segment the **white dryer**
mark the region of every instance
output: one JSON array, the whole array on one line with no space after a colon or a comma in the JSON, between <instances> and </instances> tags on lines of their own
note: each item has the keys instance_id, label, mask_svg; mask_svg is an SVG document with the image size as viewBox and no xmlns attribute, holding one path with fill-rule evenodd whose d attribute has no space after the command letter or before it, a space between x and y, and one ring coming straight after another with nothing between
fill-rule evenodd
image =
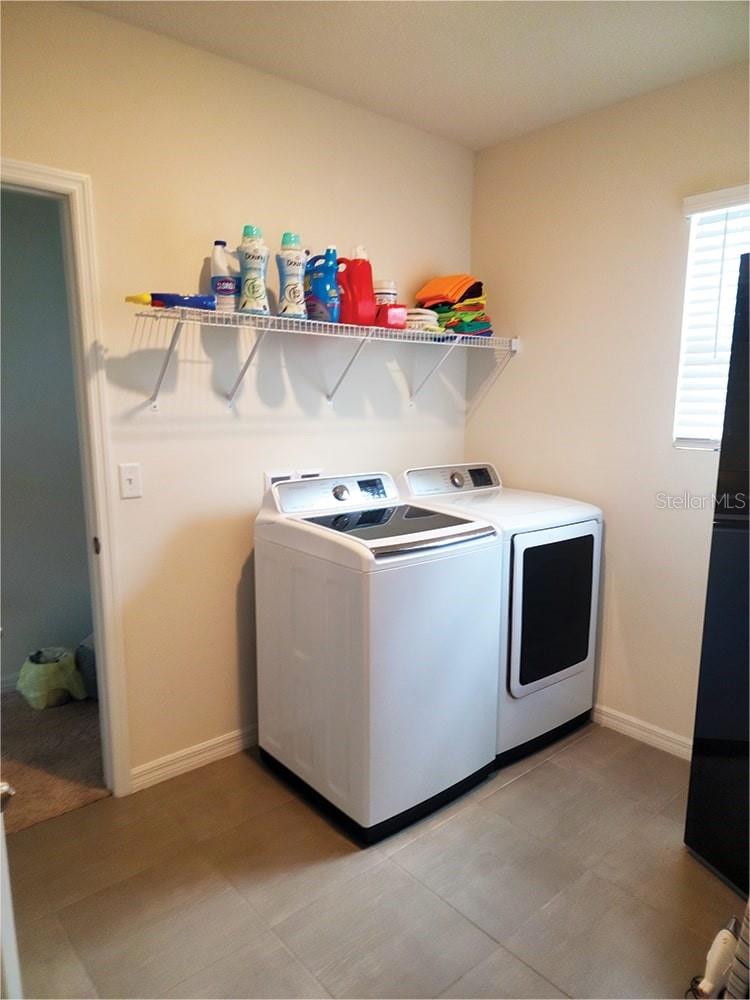
<instances>
[{"instance_id":1,"label":"white dryer","mask_svg":"<svg viewBox=\"0 0 750 1000\"><path fill-rule=\"evenodd\" d=\"M495 596L500 606L499 675L496 749L499 763L523 756L588 720L593 703L603 513L597 506L557 496L504 488L493 465L477 463L407 470L403 476L403 495L454 513L491 522L502 536L501 585Z\"/></svg>"},{"instance_id":2,"label":"white dryer","mask_svg":"<svg viewBox=\"0 0 750 1000\"><path fill-rule=\"evenodd\" d=\"M255 530L259 737L262 756L270 766L302 785L361 841L372 842L428 813L483 778L494 765L501 608L490 598L501 586L501 542L497 529L481 518L401 502L393 478L380 472L275 484L266 495Z\"/></svg>"}]
</instances>

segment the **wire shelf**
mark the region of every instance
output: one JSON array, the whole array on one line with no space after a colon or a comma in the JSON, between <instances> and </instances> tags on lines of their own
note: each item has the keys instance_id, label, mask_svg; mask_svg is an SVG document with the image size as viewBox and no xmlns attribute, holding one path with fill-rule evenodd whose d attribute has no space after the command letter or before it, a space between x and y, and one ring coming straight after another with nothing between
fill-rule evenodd
<instances>
[{"instance_id":1,"label":"wire shelf","mask_svg":"<svg viewBox=\"0 0 750 1000\"><path fill-rule=\"evenodd\" d=\"M150 401L152 409L158 409L158 397L170 360L174 353L185 325L243 329L250 329L256 333L255 341L227 397L231 406L252 361L268 333L289 333L297 335L335 338L357 342L357 346L337 381L326 397L330 403L365 345L374 341L426 345L445 349L426 375L410 394L410 403L440 368L455 348L476 348L494 351L502 356L500 372L519 348L519 340L492 336L468 336L436 333L422 330L352 325L278 316L260 316L236 312L224 312L177 307L173 308L151 308L135 312L138 320L171 328L171 338Z\"/></svg>"},{"instance_id":2,"label":"wire shelf","mask_svg":"<svg viewBox=\"0 0 750 1000\"><path fill-rule=\"evenodd\" d=\"M237 312L225 312L177 307L173 308L151 308L138 311L136 317L154 322L171 323L177 322L205 326L229 328L248 328L260 331L298 334L360 340L365 337L369 340L438 345L457 342L459 346L509 351L514 350L514 341L508 338L443 334L426 331L372 326L362 326L303 319L294 319L281 316L260 316Z\"/></svg>"}]
</instances>

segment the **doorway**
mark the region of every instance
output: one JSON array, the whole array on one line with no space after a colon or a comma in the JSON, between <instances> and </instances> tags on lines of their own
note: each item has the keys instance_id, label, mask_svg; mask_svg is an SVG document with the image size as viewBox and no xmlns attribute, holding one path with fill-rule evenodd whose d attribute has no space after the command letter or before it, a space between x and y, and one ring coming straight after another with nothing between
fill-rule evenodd
<instances>
[{"instance_id":1,"label":"doorway","mask_svg":"<svg viewBox=\"0 0 750 1000\"><path fill-rule=\"evenodd\" d=\"M126 685L119 585L114 546L113 474L106 395L105 350L100 339L101 325L95 237L94 207L91 179L83 174L3 157L2 161L2 190L53 201L58 206L68 312L67 323L72 364L85 515L86 542L98 694L98 715L101 740L101 758L104 785L117 797L131 792ZM40 272L32 295L39 297L43 284Z\"/></svg>"},{"instance_id":2,"label":"doorway","mask_svg":"<svg viewBox=\"0 0 750 1000\"><path fill-rule=\"evenodd\" d=\"M103 774L92 605L70 321L73 314L68 299L62 198L1 188L2 269L2 609L3 647L0 700L2 715L2 767L4 779L17 788L17 797L5 823L11 833L109 794Z\"/></svg>"}]
</instances>

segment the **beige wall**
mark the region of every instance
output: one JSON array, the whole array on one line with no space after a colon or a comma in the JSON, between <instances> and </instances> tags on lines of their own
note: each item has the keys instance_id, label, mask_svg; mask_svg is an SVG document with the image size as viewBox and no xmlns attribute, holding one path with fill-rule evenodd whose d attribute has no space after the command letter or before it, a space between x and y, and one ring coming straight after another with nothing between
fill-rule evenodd
<instances>
[{"instance_id":1,"label":"beige wall","mask_svg":"<svg viewBox=\"0 0 750 1000\"><path fill-rule=\"evenodd\" d=\"M604 604L598 701L603 705L685 737L691 737L710 537L711 511L659 510L657 492L712 494L718 463L714 453L674 450L671 437L688 232L680 201L686 196L744 183L747 178L747 70L741 67L665 89L483 151L476 157L472 267L488 283L491 309L503 331L522 338L522 349L467 425L467 455L472 459L493 458L507 484L570 495L600 504L606 517Z\"/></svg>"},{"instance_id":2,"label":"beige wall","mask_svg":"<svg viewBox=\"0 0 750 1000\"><path fill-rule=\"evenodd\" d=\"M405 380L417 378L434 356L427 349L369 346L331 408L322 398L350 353L352 345L281 337L264 345L233 412L223 399L251 342L246 334L189 331L181 348L179 370L169 374L159 414L144 408L166 344L165 335L135 328L124 294L147 290L193 290L214 238L238 239L244 222L260 224L275 253L283 229L295 228L313 249L334 241L344 253L360 242L368 247L378 277L394 277L408 297L429 275L468 268L472 154L456 145L95 13L62 4L12 3L3 8L3 155L89 174L93 178L103 317L115 461L142 462L145 497L118 503L116 550L123 595L132 765L142 764L248 725L254 718L254 649L251 565L253 517L260 502L263 469L320 465L329 471L381 468L395 472L415 462L445 462L463 454L463 359L456 358L410 409Z\"/></svg>"}]
</instances>

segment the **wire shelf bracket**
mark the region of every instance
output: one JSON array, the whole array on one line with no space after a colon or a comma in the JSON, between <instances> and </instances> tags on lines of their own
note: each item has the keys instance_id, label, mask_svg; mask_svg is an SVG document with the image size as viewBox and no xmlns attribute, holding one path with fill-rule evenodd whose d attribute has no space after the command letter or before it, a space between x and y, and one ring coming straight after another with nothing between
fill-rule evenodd
<instances>
[{"instance_id":1,"label":"wire shelf bracket","mask_svg":"<svg viewBox=\"0 0 750 1000\"><path fill-rule=\"evenodd\" d=\"M177 347L184 325L184 321L178 320L175 325L166 354L159 373L157 379L154 389L149 399L150 408L154 411L158 411L159 407L158 398L170 361Z\"/></svg>"},{"instance_id":2,"label":"wire shelf bracket","mask_svg":"<svg viewBox=\"0 0 750 1000\"><path fill-rule=\"evenodd\" d=\"M413 390L410 395L409 404L413 406L417 396L432 378L440 369L460 342L457 337L453 342Z\"/></svg>"},{"instance_id":3,"label":"wire shelf bracket","mask_svg":"<svg viewBox=\"0 0 750 1000\"><path fill-rule=\"evenodd\" d=\"M255 341L232 387L227 395L228 405L231 407L242 383L246 373L265 337L268 331L266 330L257 330Z\"/></svg>"},{"instance_id":4,"label":"wire shelf bracket","mask_svg":"<svg viewBox=\"0 0 750 1000\"><path fill-rule=\"evenodd\" d=\"M368 343L372 335L368 332L360 341L358 345L338 379L326 397L328 404L332 403L335 396L344 380L367 343Z\"/></svg>"}]
</instances>

